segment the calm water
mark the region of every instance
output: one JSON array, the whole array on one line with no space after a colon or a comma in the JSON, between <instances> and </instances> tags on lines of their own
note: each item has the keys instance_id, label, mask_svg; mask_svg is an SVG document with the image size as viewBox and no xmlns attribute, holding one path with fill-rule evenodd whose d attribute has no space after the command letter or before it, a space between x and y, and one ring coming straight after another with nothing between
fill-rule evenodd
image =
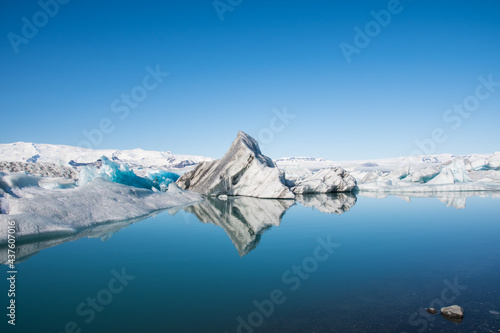
<instances>
[{"instance_id":1,"label":"calm water","mask_svg":"<svg viewBox=\"0 0 500 333\"><path fill-rule=\"evenodd\" d=\"M410 198L372 198L339 195L304 197L301 202L239 198L227 201L212 200L187 208L162 212L146 219L103 226L70 238L46 240L23 245L17 254L25 260L18 264L17 299L17 325L13 330L2 313L2 331L29 332L390 332L497 332L500 328L500 199L489 197ZM465 320L460 324L454 324L437 315L431 316L422 311L431 304L435 306L458 304L465 309ZM0 293L6 301L7 281L2 278ZM0 266L0 276L7 276L6 266Z\"/></svg>"}]
</instances>

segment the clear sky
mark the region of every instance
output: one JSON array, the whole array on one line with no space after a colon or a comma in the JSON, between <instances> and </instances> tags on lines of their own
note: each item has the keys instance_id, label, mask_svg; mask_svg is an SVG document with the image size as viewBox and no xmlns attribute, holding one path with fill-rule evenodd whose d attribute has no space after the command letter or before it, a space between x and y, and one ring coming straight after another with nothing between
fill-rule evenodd
<instances>
[{"instance_id":1,"label":"clear sky","mask_svg":"<svg viewBox=\"0 0 500 333\"><path fill-rule=\"evenodd\" d=\"M151 1L65 1L56 8L53 0L8 1L0 4L0 83L1 143L21 141L73 145L90 145L96 148L167 150L177 153L221 157L240 129L257 138L264 145L263 152L271 157L298 156L322 157L334 160L367 159L409 155L417 149L432 153L489 153L500 150L500 84L483 85L478 77L500 82L500 1L446 1L404 0L398 5L391 1L304 1L221 0L214 5L213 0ZM471 112L447 110L466 101ZM93 144L85 137L84 131L93 134ZM372 12L381 13L377 24ZM148 72L160 71L155 80Z\"/></svg>"}]
</instances>

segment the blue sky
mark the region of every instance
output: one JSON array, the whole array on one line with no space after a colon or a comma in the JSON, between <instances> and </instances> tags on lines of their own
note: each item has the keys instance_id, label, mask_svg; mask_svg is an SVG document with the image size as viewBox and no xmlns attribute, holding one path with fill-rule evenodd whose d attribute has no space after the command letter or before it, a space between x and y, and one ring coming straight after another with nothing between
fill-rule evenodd
<instances>
[{"instance_id":1,"label":"blue sky","mask_svg":"<svg viewBox=\"0 0 500 333\"><path fill-rule=\"evenodd\" d=\"M401 1L385 26L372 30L369 44L351 55L349 64L340 47L342 42L355 47L356 28L376 27L371 11L378 13L395 5L390 1L301 1L219 0L227 6L222 21L212 1L114 1L86 2L73 0L61 5L53 17L38 13L43 9L37 1L3 1L0 16L1 125L0 143L24 141L72 145L90 145L95 148L170 150L175 153L220 157L241 129L263 142L263 152L274 158L286 156L311 156L339 160L380 158L409 155L418 150L434 153L489 153L499 150L500 87L480 88L484 96L470 113L446 113L453 105L474 100L480 77L500 82L500 1ZM157 68L170 75L160 77L158 82L146 76ZM138 99L133 108L121 99L133 92ZM25 23L33 24L38 23L38 32L32 37ZM286 109L285 123L275 115ZM84 135L84 131L95 134L93 143ZM439 141L431 136L434 130L440 130ZM54 11L53 0L42 0Z\"/></svg>"}]
</instances>

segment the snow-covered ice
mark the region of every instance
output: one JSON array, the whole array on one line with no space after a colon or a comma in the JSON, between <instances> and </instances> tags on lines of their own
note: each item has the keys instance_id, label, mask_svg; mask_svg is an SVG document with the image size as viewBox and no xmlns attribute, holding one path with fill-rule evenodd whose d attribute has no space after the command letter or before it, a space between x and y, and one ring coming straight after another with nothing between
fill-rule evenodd
<instances>
[{"instance_id":1,"label":"snow-covered ice","mask_svg":"<svg viewBox=\"0 0 500 333\"><path fill-rule=\"evenodd\" d=\"M146 189L138 188L107 181L101 178L96 178L87 185L68 189L47 190L38 186L39 177L22 176L6 178L4 174L0 179L6 188L4 195L0 200L2 211L7 214L0 214L0 244L5 243L7 238L7 222L14 219L17 223L17 237L22 239L34 236L62 235L73 234L86 228L105 223L135 218L146 215L158 210L190 204L203 200L199 194L179 189L174 183L170 183L166 192L156 192Z\"/></svg>"},{"instance_id":2,"label":"snow-covered ice","mask_svg":"<svg viewBox=\"0 0 500 333\"><path fill-rule=\"evenodd\" d=\"M92 163L104 156L112 160L118 160L127 163L133 167L138 166L153 168L171 169L172 170L180 169L184 171L191 169L200 162L213 160L211 158L199 156L174 154L169 151L164 152L158 151L149 151L141 149L125 150L117 150L107 149L103 150L82 148L78 147L61 145L41 144L25 142L16 142L7 144L0 144L0 161L15 162L43 162L66 166L73 165Z\"/></svg>"}]
</instances>

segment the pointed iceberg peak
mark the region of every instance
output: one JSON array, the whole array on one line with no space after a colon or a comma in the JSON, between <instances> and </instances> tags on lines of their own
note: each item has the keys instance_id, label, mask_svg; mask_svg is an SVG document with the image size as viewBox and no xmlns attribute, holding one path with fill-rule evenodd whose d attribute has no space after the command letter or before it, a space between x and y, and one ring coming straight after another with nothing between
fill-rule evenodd
<instances>
[{"instance_id":1,"label":"pointed iceberg peak","mask_svg":"<svg viewBox=\"0 0 500 333\"><path fill-rule=\"evenodd\" d=\"M244 132L240 130L241 131L238 131L237 137L233 143L233 145L236 144L242 144L246 146L249 149L255 152L255 153L262 154L258 143L254 138Z\"/></svg>"},{"instance_id":2,"label":"pointed iceberg peak","mask_svg":"<svg viewBox=\"0 0 500 333\"><path fill-rule=\"evenodd\" d=\"M255 154L262 154L258 142L254 138L242 131L239 131L236 138L233 142L229 150L230 151L234 148L242 146L243 147L251 151Z\"/></svg>"},{"instance_id":3,"label":"pointed iceberg peak","mask_svg":"<svg viewBox=\"0 0 500 333\"><path fill-rule=\"evenodd\" d=\"M226 154L223 158L227 155L238 150L248 150L248 152L256 158L262 163L270 167L277 167L272 159L262 154L257 140L252 137L246 133L240 130L237 135L236 139L233 142L231 146Z\"/></svg>"},{"instance_id":4,"label":"pointed iceberg peak","mask_svg":"<svg viewBox=\"0 0 500 333\"><path fill-rule=\"evenodd\" d=\"M252 142L257 145L258 145L257 140L256 140L252 137L246 133L240 130L239 130L237 134L237 138L244 138L244 139Z\"/></svg>"},{"instance_id":5,"label":"pointed iceberg peak","mask_svg":"<svg viewBox=\"0 0 500 333\"><path fill-rule=\"evenodd\" d=\"M177 182L179 187L212 196L224 195L257 197L262 198L281 198L292 199L295 197L293 193L285 184L285 180L280 171L272 160L261 153L259 146L256 140L244 132L239 131L237 137L233 142L226 154L219 160L200 163L196 169L183 175Z\"/></svg>"}]
</instances>

